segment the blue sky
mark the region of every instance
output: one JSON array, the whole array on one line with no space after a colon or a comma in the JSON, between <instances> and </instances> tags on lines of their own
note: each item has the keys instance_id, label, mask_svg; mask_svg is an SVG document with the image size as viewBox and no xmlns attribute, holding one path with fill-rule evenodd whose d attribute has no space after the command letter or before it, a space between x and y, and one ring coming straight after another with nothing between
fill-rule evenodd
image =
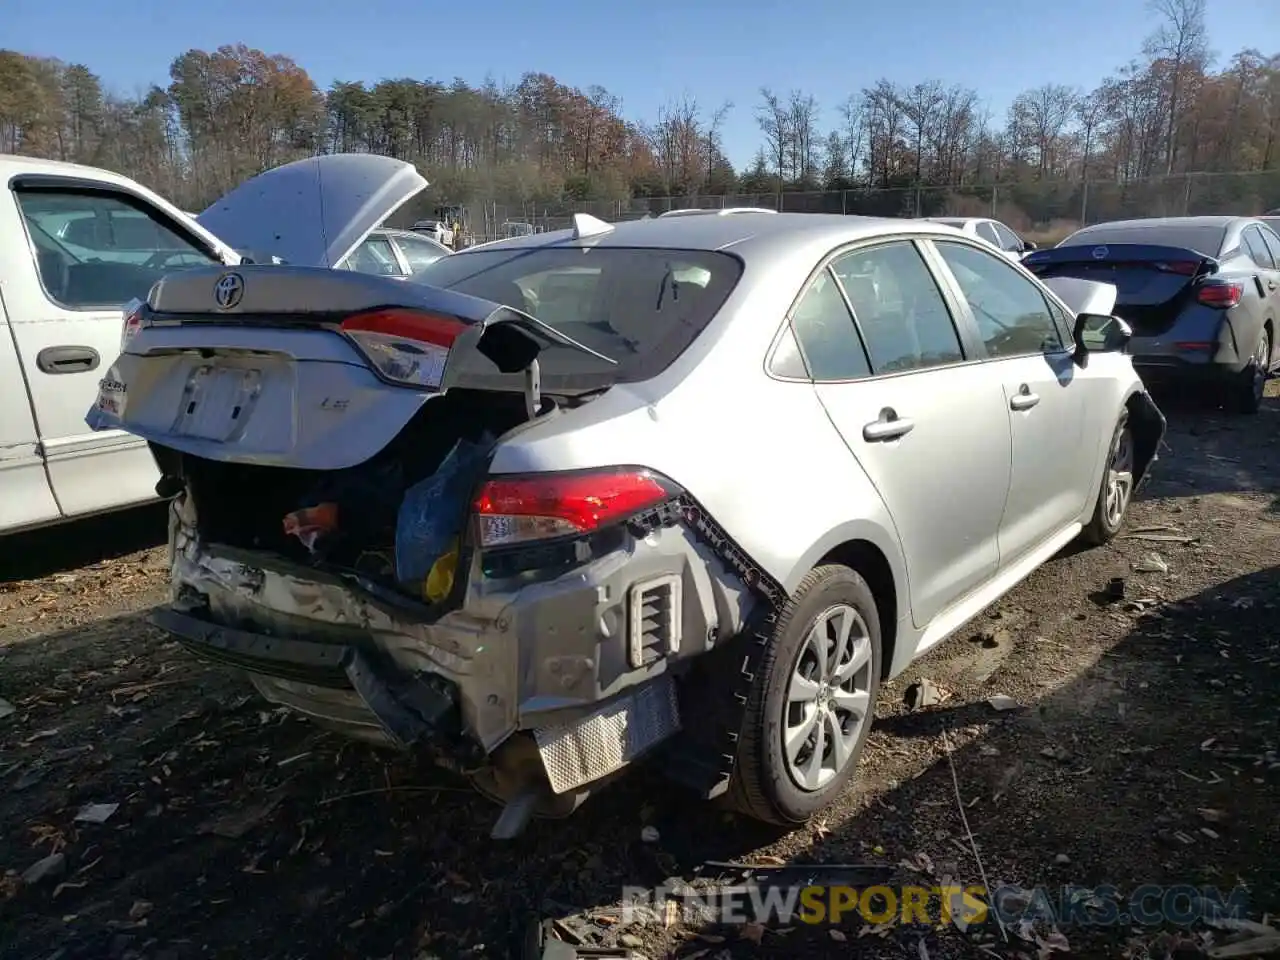
<instances>
[{"instance_id":1,"label":"blue sky","mask_svg":"<svg viewBox=\"0 0 1280 960\"><path fill-rule=\"evenodd\" d=\"M727 153L738 167L749 163L760 140L753 116L760 86L811 91L824 109L824 124L834 125L838 103L882 76L904 84L932 78L975 88L998 116L1019 91L1049 82L1089 87L1135 55L1156 21L1142 0L1070 0L1064 3L988 0L987 5L933 0L868 5L830 0L785 3L775 0L661 0L456 3L403 0L216 0L5 0L0 44L23 52L83 62L100 75L110 90L125 93L166 81L169 62L181 51L237 42L294 57L324 89L334 79L374 81L388 75L478 82L488 73L513 82L525 71L542 71L574 87L601 84L620 97L627 116L652 119L663 102L688 93L710 109L727 99L736 104L724 126ZM1280 54L1279 0L1207 0L1211 46L1224 59L1247 45Z\"/></svg>"}]
</instances>

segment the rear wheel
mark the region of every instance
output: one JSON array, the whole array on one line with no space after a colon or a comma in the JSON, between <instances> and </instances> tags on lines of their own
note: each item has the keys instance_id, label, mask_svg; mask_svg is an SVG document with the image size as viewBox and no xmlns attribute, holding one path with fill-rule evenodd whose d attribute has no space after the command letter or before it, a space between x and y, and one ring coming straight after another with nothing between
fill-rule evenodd
<instances>
[{"instance_id":1,"label":"rear wheel","mask_svg":"<svg viewBox=\"0 0 1280 960\"><path fill-rule=\"evenodd\" d=\"M1268 329L1264 326L1257 345L1248 365L1237 375L1238 379L1233 385L1233 407L1239 412L1245 414L1256 414L1261 407L1269 372L1271 349L1271 337Z\"/></svg>"},{"instance_id":2,"label":"rear wheel","mask_svg":"<svg viewBox=\"0 0 1280 960\"><path fill-rule=\"evenodd\" d=\"M810 572L780 615L763 656L756 683L747 704L730 795L731 802L742 812L756 819L779 824L799 824L834 801L843 790L855 770L872 721L881 668L880 625L874 598L863 577L847 567L827 564Z\"/></svg>"},{"instance_id":3,"label":"rear wheel","mask_svg":"<svg viewBox=\"0 0 1280 960\"><path fill-rule=\"evenodd\" d=\"M1082 540L1093 545L1101 545L1114 538L1122 526L1130 504L1134 488L1134 453L1133 438L1126 411L1118 420L1105 463L1096 505L1092 519L1082 532Z\"/></svg>"}]
</instances>

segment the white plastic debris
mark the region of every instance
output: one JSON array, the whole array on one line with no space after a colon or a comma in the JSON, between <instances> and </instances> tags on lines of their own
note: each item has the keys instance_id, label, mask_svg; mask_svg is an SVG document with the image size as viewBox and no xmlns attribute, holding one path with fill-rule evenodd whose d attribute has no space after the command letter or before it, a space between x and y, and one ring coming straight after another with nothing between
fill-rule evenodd
<instances>
[{"instance_id":1,"label":"white plastic debris","mask_svg":"<svg viewBox=\"0 0 1280 960\"><path fill-rule=\"evenodd\" d=\"M119 803L88 803L74 817L75 822L81 822L99 824L105 823L116 811L119 807Z\"/></svg>"}]
</instances>

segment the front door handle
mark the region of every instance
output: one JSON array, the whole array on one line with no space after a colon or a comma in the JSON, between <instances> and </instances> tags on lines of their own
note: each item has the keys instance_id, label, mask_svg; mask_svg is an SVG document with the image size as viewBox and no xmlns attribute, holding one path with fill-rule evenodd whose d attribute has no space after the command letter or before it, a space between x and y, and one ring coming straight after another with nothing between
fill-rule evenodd
<instances>
[{"instance_id":1,"label":"front door handle","mask_svg":"<svg viewBox=\"0 0 1280 960\"><path fill-rule=\"evenodd\" d=\"M1031 409L1040 402L1040 398L1037 394L1033 393L1027 385L1023 384L1020 388L1018 393L1010 401L1010 406L1013 411L1023 411Z\"/></svg>"},{"instance_id":2,"label":"front door handle","mask_svg":"<svg viewBox=\"0 0 1280 960\"><path fill-rule=\"evenodd\" d=\"M55 346L42 349L35 360L39 371L48 374L67 374L91 371L99 367L100 357L97 351L90 347L80 346Z\"/></svg>"},{"instance_id":3,"label":"front door handle","mask_svg":"<svg viewBox=\"0 0 1280 960\"><path fill-rule=\"evenodd\" d=\"M892 408L883 408L878 419L864 425L862 433L865 442L883 442L899 438L910 432L914 427L914 422L909 419L899 417Z\"/></svg>"}]
</instances>

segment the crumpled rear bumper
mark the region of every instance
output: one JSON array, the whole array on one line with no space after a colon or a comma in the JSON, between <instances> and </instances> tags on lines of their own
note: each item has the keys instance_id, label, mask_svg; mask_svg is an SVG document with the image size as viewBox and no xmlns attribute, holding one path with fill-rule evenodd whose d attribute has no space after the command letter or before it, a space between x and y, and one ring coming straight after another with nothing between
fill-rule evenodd
<instances>
[{"instance_id":1,"label":"crumpled rear bumper","mask_svg":"<svg viewBox=\"0 0 1280 960\"><path fill-rule=\"evenodd\" d=\"M153 621L200 657L246 670L262 695L352 736L393 747L425 747L450 766L472 772L491 764L502 750L534 756L551 793L566 794L615 772L681 728L675 678L689 659L736 635L755 601L749 589L683 527L668 525L568 573L534 582L482 576L475 558L461 603L436 614L382 586L254 552L198 542L193 515L180 496L173 504L171 523L172 604L154 613ZM636 644L640 618L651 625L652 614L639 614L637 589L655 584L668 588L671 635L661 648Z\"/></svg>"}]
</instances>

